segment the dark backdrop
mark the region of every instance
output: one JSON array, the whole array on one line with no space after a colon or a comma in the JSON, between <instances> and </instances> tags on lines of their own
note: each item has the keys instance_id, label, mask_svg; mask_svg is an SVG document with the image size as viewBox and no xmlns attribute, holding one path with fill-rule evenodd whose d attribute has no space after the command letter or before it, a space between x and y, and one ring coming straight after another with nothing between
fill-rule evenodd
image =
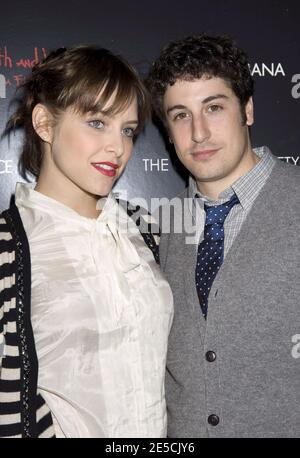
<instances>
[{"instance_id":1,"label":"dark backdrop","mask_svg":"<svg viewBox=\"0 0 300 458\"><path fill-rule=\"evenodd\" d=\"M268 0L245 2L234 0L215 0L211 2L200 0L171 1L153 0L149 2L117 0L70 0L45 2L25 0L0 5L0 130L2 131L8 116L9 104L17 87L35 61L40 59L52 49L81 43L101 45L121 54L137 67L141 76L145 76L150 63L166 43L189 34L203 32L232 35L247 52L256 84L255 103L255 124L252 130L253 146L268 145L276 155L293 164L300 164L299 126L300 122L300 37L299 32L300 2ZM155 126L150 123L135 145L133 158L123 176L117 184L116 190L126 192L128 198L143 197L149 201L153 198L171 197L181 191L185 184L173 151L167 152L163 138ZM0 209L7 207L16 182L20 179L17 169L18 156L23 134L19 133L12 137L9 145L6 138L0 142Z\"/></svg>"}]
</instances>

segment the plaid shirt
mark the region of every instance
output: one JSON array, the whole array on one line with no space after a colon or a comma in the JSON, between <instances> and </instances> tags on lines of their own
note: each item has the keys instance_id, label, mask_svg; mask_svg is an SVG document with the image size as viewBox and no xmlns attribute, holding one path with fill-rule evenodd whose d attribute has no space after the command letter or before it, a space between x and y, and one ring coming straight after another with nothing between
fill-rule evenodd
<instances>
[{"instance_id":1,"label":"plaid shirt","mask_svg":"<svg viewBox=\"0 0 300 458\"><path fill-rule=\"evenodd\" d=\"M194 218L199 222L198 233L200 244L203 239L204 227L206 214L204 208L204 203L210 206L223 204L229 200L234 192L241 202L233 207L225 221L224 226L225 235L224 246L224 259L241 228L255 200L269 177L275 162L275 160L270 150L266 146L252 149L261 159L250 171L240 178L228 188L221 193L218 200L214 201L202 195L198 190L196 182L193 177L190 177L188 193L192 207L190 209Z\"/></svg>"}]
</instances>

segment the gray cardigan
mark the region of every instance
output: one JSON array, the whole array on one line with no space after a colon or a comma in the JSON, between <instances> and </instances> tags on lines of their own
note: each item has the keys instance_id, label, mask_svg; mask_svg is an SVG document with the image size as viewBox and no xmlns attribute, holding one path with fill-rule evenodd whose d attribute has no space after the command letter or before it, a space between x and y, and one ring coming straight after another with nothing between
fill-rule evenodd
<instances>
[{"instance_id":1,"label":"gray cardigan","mask_svg":"<svg viewBox=\"0 0 300 458\"><path fill-rule=\"evenodd\" d=\"M169 342L166 383L169 437L300 437L300 352L298 340L300 340L300 285L299 281L300 251L299 237L300 229L300 168L285 164L277 160L269 178L256 200L232 247L229 251L210 292L207 323L202 317L196 291L194 277L197 245L184 243L186 234L162 234L160 249L161 265L172 287L175 301L175 315ZM219 419L219 423L213 427L207 418L215 414ZM217 357L214 361L209 361L208 351L213 351ZM182 198L187 196L186 190Z\"/></svg>"}]
</instances>

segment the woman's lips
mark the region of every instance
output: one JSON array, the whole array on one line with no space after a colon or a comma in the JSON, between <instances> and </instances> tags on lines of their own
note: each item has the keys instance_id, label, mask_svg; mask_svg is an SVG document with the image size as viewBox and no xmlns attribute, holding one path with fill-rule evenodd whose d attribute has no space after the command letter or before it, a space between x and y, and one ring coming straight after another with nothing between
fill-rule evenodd
<instances>
[{"instance_id":1,"label":"woman's lips","mask_svg":"<svg viewBox=\"0 0 300 458\"><path fill-rule=\"evenodd\" d=\"M119 167L119 165L113 163L107 162L98 162L96 163L91 163L91 164L97 171L106 176L111 177L115 177L117 172L117 170Z\"/></svg>"}]
</instances>

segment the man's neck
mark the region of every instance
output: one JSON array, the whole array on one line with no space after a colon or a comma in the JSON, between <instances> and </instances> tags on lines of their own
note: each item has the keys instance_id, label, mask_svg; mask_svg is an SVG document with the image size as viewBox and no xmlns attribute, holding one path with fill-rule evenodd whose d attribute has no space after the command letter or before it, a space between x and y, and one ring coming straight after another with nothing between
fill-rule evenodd
<instances>
[{"instance_id":1,"label":"man's neck","mask_svg":"<svg viewBox=\"0 0 300 458\"><path fill-rule=\"evenodd\" d=\"M248 159L244 164L240 164L240 167L235 170L230 174L225 177L222 177L213 181L206 181L196 180L197 187L199 191L202 195L207 197L212 200L217 201L219 198L220 194L230 187L238 180L252 169L260 161L260 157L258 156L251 149L251 153L248 158Z\"/></svg>"}]
</instances>

